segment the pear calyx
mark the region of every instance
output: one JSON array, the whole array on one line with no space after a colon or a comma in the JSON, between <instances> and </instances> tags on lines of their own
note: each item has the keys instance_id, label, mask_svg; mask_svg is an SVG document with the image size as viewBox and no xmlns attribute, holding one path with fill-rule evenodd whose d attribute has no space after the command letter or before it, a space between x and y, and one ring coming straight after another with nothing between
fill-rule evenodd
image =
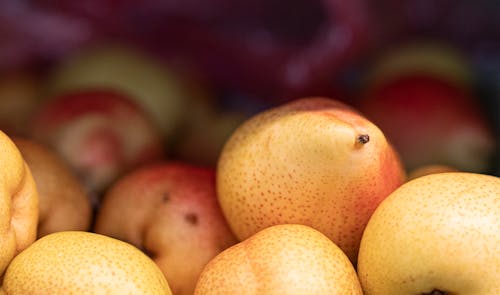
<instances>
[{"instance_id":1,"label":"pear calyx","mask_svg":"<svg viewBox=\"0 0 500 295\"><path fill-rule=\"evenodd\" d=\"M370 138L368 134L359 134L356 138L356 143L355 141L356 146L360 147L364 145L369 142Z\"/></svg>"},{"instance_id":2,"label":"pear calyx","mask_svg":"<svg viewBox=\"0 0 500 295\"><path fill-rule=\"evenodd\" d=\"M448 295L448 293L447 292L436 289L433 290L429 293L423 293L420 295Z\"/></svg>"}]
</instances>

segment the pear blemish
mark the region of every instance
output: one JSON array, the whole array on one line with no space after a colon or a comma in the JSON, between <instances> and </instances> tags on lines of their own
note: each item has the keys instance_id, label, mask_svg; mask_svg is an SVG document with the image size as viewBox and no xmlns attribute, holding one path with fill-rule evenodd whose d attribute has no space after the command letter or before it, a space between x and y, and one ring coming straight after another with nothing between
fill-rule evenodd
<instances>
[{"instance_id":1,"label":"pear blemish","mask_svg":"<svg viewBox=\"0 0 500 295\"><path fill-rule=\"evenodd\" d=\"M170 194L168 193L166 193L162 195L162 197L161 202L164 203L168 203L170 200Z\"/></svg>"},{"instance_id":2,"label":"pear blemish","mask_svg":"<svg viewBox=\"0 0 500 295\"><path fill-rule=\"evenodd\" d=\"M185 220L190 224L194 226L196 226L198 223L198 216L194 213L189 213L185 215Z\"/></svg>"}]
</instances>

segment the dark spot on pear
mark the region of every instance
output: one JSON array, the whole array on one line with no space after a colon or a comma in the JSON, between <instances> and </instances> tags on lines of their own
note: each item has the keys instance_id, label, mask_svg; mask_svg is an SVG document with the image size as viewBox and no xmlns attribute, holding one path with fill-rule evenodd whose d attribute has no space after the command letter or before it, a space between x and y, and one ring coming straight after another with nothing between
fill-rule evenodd
<instances>
[{"instance_id":1,"label":"dark spot on pear","mask_svg":"<svg viewBox=\"0 0 500 295\"><path fill-rule=\"evenodd\" d=\"M162 196L161 202L164 203L166 203L170 201L170 195L168 193L164 193Z\"/></svg>"},{"instance_id":2,"label":"dark spot on pear","mask_svg":"<svg viewBox=\"0 0 500 295\"><path fill-rule=\"evenodd\" d=\"M194 226L196 226L198 223L198 216L194 213L189 213L185 215L185 220L190 224Z\"/></svg>"}]
</instances>

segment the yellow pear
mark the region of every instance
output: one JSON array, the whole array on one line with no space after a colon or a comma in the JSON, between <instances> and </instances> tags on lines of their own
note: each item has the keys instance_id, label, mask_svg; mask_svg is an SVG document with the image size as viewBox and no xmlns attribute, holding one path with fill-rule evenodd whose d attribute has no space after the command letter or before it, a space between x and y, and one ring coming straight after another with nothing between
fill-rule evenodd
<instances>
[{"instance_id":1,"label":"yellow pear","mask_svg":"<svg viewBox=\"0 0 500 295\"><path fill-rule=\"evenodd\" d=\"M6 294L12 295L19 294L150 294L170 295L171 291L165 278L154 262L138 249L130 244L110 237L94 233L81 231L66 231L49 234L39 239L13 259L5 273L2 290Z\"/></svg>"},{"instance_id":2,"label":"yellow pear","mask_svg":"<svg viewBox=\"0 0 500 295\"><path fill-rule=\"evenodd\" d=\"M38 218L38 193L36 185L30 170L18 149L9 137L0 130L0 221L0 276L2 275L7 266L14 256L34 242L36 238Z\"/></svg>"},{"instance_id":3,"label":"yellow pear","mask_svg":"<svg viewBox=\"0 0 500 295\"><path fill-rule=\"evenodd\" d=\"M358 261L358 272L362 286L366 295L413 295L417 294L448 295L491 295L500 294L500 178L494 176L461 172L449 172L423 176L410 181L400 187L381 203L372 216L362 237Z\"/></svg>"},{"instance_id":4,"label":"yellow pear","mask_svg":"<svg viewBox=\"0 0 500 295\"><path fill-rule=\"evenodd\" d=\"M219 202L231 228L238 238L242 240L271 225L293 223L308 225L322 232L340 247L354 263L356 258L363 229L372 213L381 201L404 181L405 173L398 156L379 129L354 109L336 100L319 97L312 97L297 100L260 113L243 123L232 135L226 143L219 158L216 177Z\"/></svg>"},{"instance_id":5,"label":"yellow pear","mask_svg":"<svg viewBox=\"0 0 500 295\"><path fill-rule=\"evenodd\" d=\"M346 255L330 240L323 234L308 226L293 224L286 224L268 227L236 245L225 250L209 262L205 267L196 286L195 295L231 295L235 294L244 295L262 295L323 294L333 295L337 294L350 295L362 294L360 284L353 266Z\"/></svg>"}]
</instances>

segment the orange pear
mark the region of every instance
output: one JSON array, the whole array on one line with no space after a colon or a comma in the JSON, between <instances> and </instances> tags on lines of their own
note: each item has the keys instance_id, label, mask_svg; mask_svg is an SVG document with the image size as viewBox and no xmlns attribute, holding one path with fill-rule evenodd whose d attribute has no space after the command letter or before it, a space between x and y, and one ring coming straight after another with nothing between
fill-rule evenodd
<instances>
[{"instance_id":1,"label":"orange pear","mask_svg":"<svg viewBox=\"0 0 500 295\"><path fill-rule=\"evenodd\" d=\"M249 119L234 132L223 148L217 167L217 190L219 201L230 226L240 240L247 238L260 230L272 225L288 223L304 224L319 230L335 242L354 263L362 233L369 218L379 203L405 180L405 173L398 156L379 129L354 109L336 100L318 97L310 97L297 100L263 112Z\"/></svg>"},{"instance_id":2,"label":"orange pear","mask_svg":"<svg viewBox=\"0 0 500 295\"><path fill-rule=\"evenodd\" d=\"M353 266L346 255L330 240L323 234L308 226L293 224L286 224L269 227L263 230L234 246L224 251L209 262L200 277L195 290L195 295L223 295L227 294L254 295L264 294L268 295L317 294L333 294L351 295L362 294L360 284Z\"/></svg>"},{"instance_id":3,"label":"orange pear","mask_svg":"<svg viewBox=\"0 0 500 295\"><path fill-rule=\"evenodd\" d=\"M500 294L500 178L494 176L461 172L450 172L427 175L417 178L404 184L383 201L373 214L364 232L361 243L358 262L358 274L366 295L412 295L417 294L440 295L487 295Z\"/></svg>"}]
</instances>

